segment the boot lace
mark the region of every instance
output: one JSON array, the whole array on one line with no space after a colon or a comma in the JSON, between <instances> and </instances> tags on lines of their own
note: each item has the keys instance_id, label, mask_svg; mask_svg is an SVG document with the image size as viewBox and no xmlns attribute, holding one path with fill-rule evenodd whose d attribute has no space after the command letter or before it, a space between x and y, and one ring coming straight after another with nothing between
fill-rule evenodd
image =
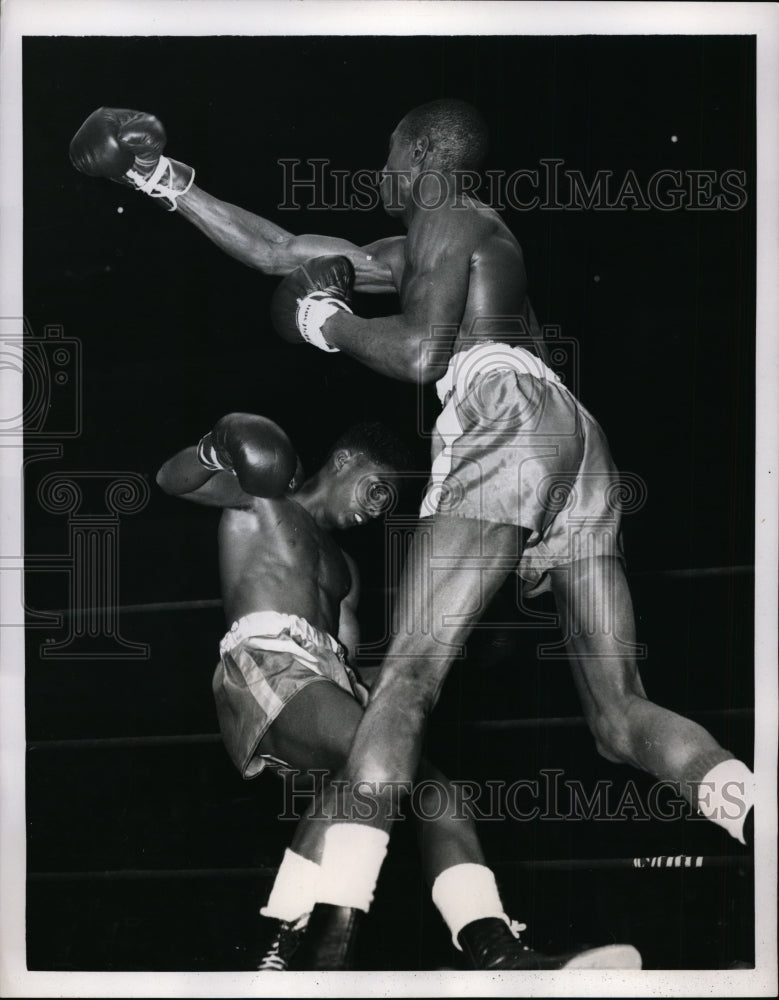
<instances>
[{"instance_id":1,"label":"boot lace","mask_svg":"<svg viewBox=\"0 0 779 1000\"><path fill-rule=\"evenodd\" d=\"M286 921L280 922L280 926L269 947L258 966L258 971L287 971L292 956L297 949L308 922L309 914L305 914L295 921Z\"/></svg>"}]
</instances>

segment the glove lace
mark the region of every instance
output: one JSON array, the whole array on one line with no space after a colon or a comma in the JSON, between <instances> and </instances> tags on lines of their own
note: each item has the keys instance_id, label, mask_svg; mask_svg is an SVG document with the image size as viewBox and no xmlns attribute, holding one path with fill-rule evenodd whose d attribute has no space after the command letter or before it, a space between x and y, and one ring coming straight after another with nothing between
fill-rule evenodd
<instances>
[{"instance_id":1,"label":"glove lace","mask_svg":"<svg viewBox=\"0 0 779 1000\"><path fill-rule=\"evenodd\" d=\"M183 189L173 187L174 171L170 159L161 155L155 168L150 175L145 176L132 168L126 172L125 176L130 180L136 189L154 198L168 199L170 204L166 207L168 211L175 211L177 198L188 192L194 182L195 172L192 170L188 181Z\"/></svg>"}]
</instances>

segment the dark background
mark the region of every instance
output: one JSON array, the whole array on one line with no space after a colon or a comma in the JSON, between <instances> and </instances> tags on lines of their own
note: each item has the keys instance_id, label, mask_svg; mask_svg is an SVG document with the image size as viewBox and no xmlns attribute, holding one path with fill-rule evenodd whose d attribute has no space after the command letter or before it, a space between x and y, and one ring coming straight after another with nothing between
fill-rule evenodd
<instances>
[{"instance_id":1,"label":"dark background","mask_svg":"<svg viewBox=\"0 0 779 1000\"><path fill-rule=\"evenodd\" d=\"M283 424L312 470L336 434L356 418L387 418L406 436L424 473L434 406L432 392L382 378L348 359L282 343L268 326L268 303L276 282L229 259L182 219L126 188L78 174L69 163L67 145L84 118L99 105L147 110L166 123L169 155L195 166L201 188L298 232L328 233L363 243L401 231L383 212L283 210L281 158L327 157L331 169L381 168L389 134L408 108L440 96L459 96L481 107L492 130L489 170L538 169L541 158L559 157L590 180L600 168L613 171L617 187L629 168L644 182L658 169L746 171L748 202L738 211L504 211L524 250L532 301L541 322L560 326L578 395L606 429L617 465L645 482L647 503L625 519L624 534L640 639L649 649L643 672L650 697L702 720L720 741L751 764L755 229L754 41L749 38L26 38L24 44L24 312L36 338L52 323L80 342L83 419L79 435L63 439L63 458L29 463L26 484L26 546L29 556L68 553L68 519L43 510L35 490L49 472L139 473L149 479L150 502L118 524L119 605L217 599L215 512L187 506L155 489L155 469L231 409L261 412ZM271 779L241 783L216 739L209 681L224 624L219 608L120 613L114 634L150 646L147 658L45 657L46 641L65 642L72 620L27 632L28 840L28 960L32 969L248 968L260 937L255 917L292 826L277 821L280 791ZM541 947L613 937L640 945L647 968L715 968L751 958L751 869L747 855L705 823L628 823L484 824L485 845L515 916L529 922ZM588 783L603 778L650 787L644 776L603 762L582 726L484 729L484 720L577 716L579 709L564 662L538 662L538 643L557 641L553 621L531 617L553 610L544 598L520 610L511 580L453 672L430 729L431 753L456 778L510 780L556 766ZM383 880L361 958L366 968L428 968L453 958L418 875L407 823L398 830L389 864L405 878ZM721 856L721 866L694 872L523 871L516 859L682 854ZM364 571L363 629L368 642L382 639L389 596L381 525L343 537ZM27 574L27 604L34 611L72 606L67 573ZM103 739L207 734L197 742L108 744ZM389 296L357 300L364 316L398 308ZM384 930L416 920L411 943ZM737 567L728 573L688 578L688 568ZM57 439L56 407L70 404L57 395L48 430ZM394 516L414 509L412 493Z\"/></svg>"}]
</instances>

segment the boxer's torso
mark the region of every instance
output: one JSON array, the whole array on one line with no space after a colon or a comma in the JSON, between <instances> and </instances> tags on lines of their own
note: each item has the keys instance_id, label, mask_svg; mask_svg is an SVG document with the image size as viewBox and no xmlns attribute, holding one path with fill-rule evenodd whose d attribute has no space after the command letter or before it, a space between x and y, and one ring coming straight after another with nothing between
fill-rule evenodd
<instances>
[{"instance_id":1,"label":"boxer's torso","mask_svg":"<svg viewBox=\"0 0 779 1000\"><path fill-rule=\"evenodd\" d=\"M470 262L466 279L468 284L465 306L452 352L471 345L474 341L505 340L535 349L544 357L541 330L527 296L527 283L522 250L517 240L494 210L472 199L454 205L447 204L438 209L418 213L411 223L406 241L390 246L386 262L390 267L400 295L401 309L405 307L404 292L416 276L426 271L435 255L453 248L467 252Z\"/></svg>"},{"instance_id":2,"label":"boxer's torso","mask_svg":"<svg viewBox=\"0 0 779 1000\"><path fill-rule=\"evenodd\" d=\"M223 512L219 530L219 552L223 599L227 621L233 621L255 611L271 610L300 616L316 627L337 636L341 602L349 591L351 578L343 553L327 532L319 528L307 511L292 498L257 500L253 509L242 510L230 509Z\"/></svg>"}]
</instances>

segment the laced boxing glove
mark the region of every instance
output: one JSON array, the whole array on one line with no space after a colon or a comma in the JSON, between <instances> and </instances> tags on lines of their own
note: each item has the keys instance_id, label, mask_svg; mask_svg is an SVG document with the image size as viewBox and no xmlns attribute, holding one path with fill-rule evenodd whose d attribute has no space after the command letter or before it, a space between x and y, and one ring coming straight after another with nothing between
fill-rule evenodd
<instances>
[{"instance_id":1,"label":"laced boxing glove","mask_svg":"<svg viewBox=\"0 0 779 1000\"><path fill-rule=\"evenodd\" d=\"M241 487L248 494L264 498L278 497L295 490L299 486L302 470L293 447L284 431L269 419L252 414L232 413L221 418L210 432L201 439L198 446L198 459L207 469L229 471L236 476Z\"/></svg>"},{"instance_id":2,"label":"laced boxing glove","mask_svg":"<svg viewBox=\"0 0 779 1000\"><path fill-rule=\"evenodd\" d=\"M127 109L101 108L92 113L77 131L70 144L70 159L76 169L89 176L105 177L130 186L160 200L170 212L175 210L177 198L188 191L194 180L195 172L193 168L162 155L166 140L165 128L158 119L147 113Z\"/></svg>"},{"instance_id":3,"label":"laced boxing glove","mask_svg":"<svg viewBox=\"0 0 779 1000\"><path fill-rule=\"evenodd\" d=\"M325 351L334 352L340 350L327 342L321 329L326 320L339 310L351 313L350 302L355 277L353 265L347 257L340 255L330 255L312 259L297 268L281 281L273 296L271 303L271 319L276 330L283 339L291 343L307 342Z\"/></svg>"}]
</instances>

